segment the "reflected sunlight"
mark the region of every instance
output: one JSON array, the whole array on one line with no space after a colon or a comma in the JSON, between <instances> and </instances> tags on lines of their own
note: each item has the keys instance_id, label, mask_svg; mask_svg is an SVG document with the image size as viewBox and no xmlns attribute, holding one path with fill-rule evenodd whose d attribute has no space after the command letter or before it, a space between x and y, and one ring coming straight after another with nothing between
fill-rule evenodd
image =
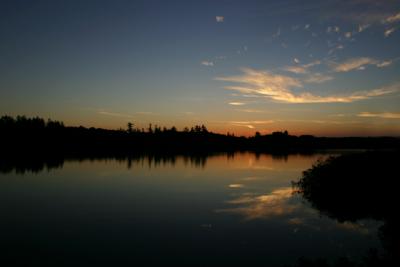
<instances>
[{"instance_id":1,"label":"reflected sunlight","mask_svg":"<svg viewBox=\"0 0 400 267\"><path fill-rule=\"evenodd\" d=\"M233 205L238 205L237 207L222 209L217 210L216 212L223 213L227 213L238 214L243 216L245 220L264 219L268 219L274 217L288 216L292 214L296 213L296 211L304 210L304 206L299 202L294 199L292 187L284 187L272 191L271 193L262 195L256 195L242 194L237 198L226 202Z\"/></svg>"}]
</instances>

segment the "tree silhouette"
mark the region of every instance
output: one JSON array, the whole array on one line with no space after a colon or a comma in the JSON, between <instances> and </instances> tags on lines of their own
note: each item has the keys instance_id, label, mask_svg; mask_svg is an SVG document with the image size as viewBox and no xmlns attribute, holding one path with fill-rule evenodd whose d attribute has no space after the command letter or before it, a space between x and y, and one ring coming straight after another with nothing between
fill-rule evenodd
<instances>
[{"instance_id":1,"label":"tree silhouette","mask_svg":"<svg viewBox=\"0 0 400 267\"><path fill-rule=\"evenodd\" d=\"M286 130L263 135L257 131L252 137L235 136L233 133L221 134L209 131L205 125L196 125L190 128L186 127L180 132L175 126L168 128L150 124L147 129L135 130L133 122L128 122L126 129L110 130L97 128L75 127L66 126L61 122L49 119L46 121L38 117L30 118L23 116L12 117L7 115L0 117L0 146L4 152L16 154L31 153L73 153L127 153L149 151L161 151L171 153L186 151L205 151L210 152L223 151L248 150L260 152L289 153L287 152L310 151L316 149L339 148L361 148L365 149L388 148L393 149L400 148L400 138L392 137L368 138L321 138L310 135L294 136L289 134Z\"/></svg>"},{"instance_id":2,"label":"tree silhouette","mask_svg":"<svg viewBox=\"0 0 400 267\"><path fill-rule=\"evenodd\" d=\"M128 133L132 133L133 132L133 128L134 124L130 122L128 122L127 125L128 130L127 128Z\"/></svg>"}]
</instances>

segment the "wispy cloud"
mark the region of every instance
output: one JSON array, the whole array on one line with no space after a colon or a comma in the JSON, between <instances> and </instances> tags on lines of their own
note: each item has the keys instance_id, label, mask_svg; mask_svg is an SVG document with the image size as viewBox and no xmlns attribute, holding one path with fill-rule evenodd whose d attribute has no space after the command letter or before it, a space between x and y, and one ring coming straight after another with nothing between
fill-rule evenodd
<instances>
[{"instance_id":1,"label":"wispy cloud","mask_svg":"<svg viewBox=\"0 0 400 267\"><path fill-rule=\"evenodd\" d=\"M244 186L244 184L229 184L228 187L231 188L243 188Z\"/></svg>"},{"instance_id":2,"label":"wispy cloud","mask_svg":"<svg viewBox=\"0 0 400 267\"><path fill-rule=\"evenodd\" d=\"M215 18L217 23L221 23L224 22L224 16L216 16Z\"/></svg>"},{"instance_id":3,"label":"wispy cloud","mask_svg":"<svg viewBox=\"0 0 400 267\"><path fill-rule=\"evenodd\" d=\"M378 113L366 112L362 112L357 115L357 116L362 117L371 117L376 118L393 119L400 119L400 113L394 113L388 112Z\"/></svg>"},{"instance_id":4,"label":"wispy cloud","mask_svg":"<svg viewBox=\"0 0 400 267\"><path fill-rule=\"evenodd\" d=\"M332 9L327 15L328 17L338 19L354 22L361 24L366 24L385 23L386 18L393 15L393 10L395 6L396 1L391 1L357 0L350 1L340 2L341 6L338 6Z\"/></svg>"},{"instance_id":5,"label":"wispy cloud","mask_svg":"<svg viewBox=\"0 0 400 267\"><path fill-rule=\"evenodd\" d=\"M245 127L250 129L254 129L257 127L254 125L264 125L273 123L276 121L270 120L255 120L253 121L229 121L228 124L235 126Z\"/></svg>"},{"instance_id":6,"label":"wispy cloud","mask_svg":"<svg viewBox=\"0 0 400 267\"><path fill-rule=\"evenodd\" d=\"M328 55L330 55L337 51L337 50L341 50L344 49L344 46L341 44L338 45L328 51Z\"/></svg>"},{"instance_id":7,"label":"wispy cloud","mask_svg":"<svg viewBox=\"0 0 400 267\"><path fill-rule=\"evenodd\" d=\"M377 64L377 60L371 58L365 57L361 57L359 58L353 58L346 61L342 63L338 64L334 67L334 71L339 72L347 72L353 70L361 68L359 67L363 67L366 65L373 64Z\"/></svg>"},{"instance_id":8,"label":"wispy cloud","mask_svg":"<svg viewBox=\"0 0 400 267\"><path fill-rule=\"evenodd\" d=\"M307 83L323 83L328 81L333 80L333 77L328 75L326 75L319 73L313 73L315 74L310 74L304 81Z\"/></svg>"},{"instance_id":9,"label":"wispy cloud","mask_svg":"<svg viewBox=\"0 0 400 267\"><path fill-rule=\"evenodd\" d=\"M294 88L302 88L303 84L300 80L287 76L274 74L268 71L257 70L244 67L242 75L226 77L217 77L216 80L239 84L236 86L226 86L225 88L229 90L234 90L244 94L249 94L267 98L280 102L289 103L347 103L384 95L397 91L400 87L399 83L393 86L380 88L367 91L357 91L351 94L343 95L319 96L309 92L305 92L294 94L292 90Z\"/></svg>"},{"instance_id":10,"label":"wispy cloud","mask_svg":"<svg viewBox=\"0 0 400 267\"><path fill-rule=\"evenodd\" d=\"M337 63L333 64L333 68L335 72L346 72L354 70L363 70L365 69L367 65L374 65L377 67L381 68L390 66L393 62L397 60L397 58L392 60L387 60L379 61L375 59L367 57L363 57L359 58L353 58L345 61L345 62L337 64Z\"/></svg>"},{"instance_id":11,"label":"wispy cloud","mask_svg":"<svg viewBox=\"0 0 400 267\"><path fill-rule=\"evenodd\" d=\"M386 60L388 61L383 61L376 64L377 67L381 68L389 66L394 62L391 60Z\"/></svg>"},{"instance_id":12,"label":"wispy cloud","mask_svg":"<svg viewBox=\"0 0 400 267\"><path fill-rule=\"evenodd\" d=\"M328 115L331 117L343 117L350 116L348 114L338 113L339 114L334 114Z\"/></svg>"},{"instance_id":13,"label":"wispy cloud","mask_svg":"<svg viewBox=\"0 0 400 267\"><path fill-rule=\"evenodd\" d=\"M246 104L242 102L230 102L229 105L239 106L244 105Z\"/></svg>"},{"instance_id":14,"label":"wispy cloud","mask_svg":"<svg viewBox=\"0 0 400 267\"><path fill-rule=\"evenodd\" d=\"M313 67L313 66L321 64L321 61L317 60L310 63L298 66L288 66L284 68L284 70L292 73L299 74L308 74L306 78L302 80L306 83L322 83L333 79L333 77L319 73L310 73L309 68Z\"/></svg>"},{"instance_id":15,"label":"wispy cloud","mask_svg":"<svg viewBox=\"0 0 400 267\"><path fill-rule=\"evenodd\" d=\"M302 87L301 82L297 79L287 76L274 74L267 71L261 71L248 68L241 69L244 73L243 75L227 77L216 77L217 80L243 84L243 86L229 86L225 88L238 91L242 93L251 94L257 94L262 95L269 96L273 98L280 98L290 93L287 88L296 87Z\"/></svg>"},{"instance_id":16,"label":"wispy cloud","mask_svg":"<svg viewBox=\"0 0 400 267\"><path fill-rule=\"evenodd\" d=\"M235 125L238 126L242 126L246 127L250 129L254 129L256 128L252 125L238 124ZM231 124L234 125L236 124Z\"/></svg>"},{"instance_id":17,"label":"wispy cloud","mask_svg":"<svg viewBox=\"0 0 400 267\"><path fill-rule=\"evenodd\" d=\"M323 124L330 124L334 125L353 124L358 124L361 122L357 120L315 120L309 119L307 120L282 120L282 122L297 122L304 123Z\"/></svg>"},{"instance_id":18,"label":"wispy cloud","mask_svg":"<svg viewBox=\"0 0 400 267\"><path fill-rule=\"evenodd\" d=\"M273 120L254 120L252 121L231 121L228 123L235 124L270 124L276 122Z\"/></svg>"},{"instance_id":19,"label":"wispy cloud","mask_svg":"<svg viewBox=\"0 0 400 267\"><path fill-rule=\"evenodd\" d=\"M307 69L305 67L301 66L288 66L284 68L284 70L297 74L303 74L307 73Z\"/></svg>"},{"instance_id":20,"label":"wispy cloud","mask_svg":"<svg viewBox=\"0 0 400 267\"><path fill-rule=\"evenodd\" d=\"M304 68L308 68L321 64L321 61L320 60L316 60L307 64L304 64L303 66Z\"/></svg>"},{"instance_id":21,"label":"wispy cloud","mask_svg":"<svg viewBox=\"0 0 400 267\"><path fill-rule=\"evenodd\" d=\"M386 23L392 23L400 21L400 12L398 13L393 15L386 18L385 18L383 22Z\"/></svg>"},{"instance_id":22,"label":"wispy cloud","mask_svg":"<svg viewBox=\"0 0 400 267\"><path fill-rule=\"evenodd\" d=\"M272 36L272 38L276 38L280 36L281 34L281 28L279 27L276 32L276 34L275 32Z\"/></svg>"},{"instance_id":23,"label":"wispy cloud","mask_svg":"<svg viewBox=\"0 0 400 267\"><path fill-rule=\"evenodd\" d=\"M135 117L129 114L117 113L113 112L109 112L100 110L100 111L96 112L99 114L109 116L124 118L133 118Z\"/></svg>"},{"instance_id":24,"label":"wispy cloud","mask_svg":"<svg viewBox=\"0 0 400 267\"><path fill-rule=\"evenodd\" d=\"M284 68L284 70L290 72L298 74L304 74L308 73L308 69L314 66L321 64L321 61L317 60L312 62L311 62L307 64L292 66L288 66ZM297 63L301 62L297 60L298 59L296 57L294 61Z\"/></svg>"},{"instance_id":25,"label":"wispy cloud","mask_svg":"<svg viewBox=\"0 0 400 267\"><path fill-rule=\"evenodd\" d=\"M384 35L385 37L389 37L396 29L397 28L394 27L390 28L384 31Z\"/></svg>"},{"instance_id":26,"label":"wispy cloud","mask_svg":"<svg viewBox=\"0 0 400 267\"><path fill-rule=\"evenodd\" d=\"M358 27L358 32L360 33L364 31L371 26L369 25L371 24L360 24Z\"/></svg>"},{"instance_id":27,"label":"wispy cloud","mask_svg":"<svg viewBox=\"0 0 400 267\"><path fill-rule=\"evenodd\" d=\"M203 61L202 60L201 65L208 66L214 66L214 63L211 61Z\"/></svg>"},{"instance_id":28,"label":"wispy cloud","mask_svg":"<svg viewBox=\"0 0 400 267\"><path fill-rule=\"evenodd\" d=\"M262 110L252 109L238 109L237 111L248 113L264 113L266 112Z\"/></svg>"},{"instance_id":29,"label":"wispy cloud","mask_svg":"<svg viewBox=\"0 0 400 267\"><path fill-rule=\"evenodd\" d=\"M343 35L347 38L351 38L352 36L352 32L347 32Z\"/></svg>"}]
</instances>

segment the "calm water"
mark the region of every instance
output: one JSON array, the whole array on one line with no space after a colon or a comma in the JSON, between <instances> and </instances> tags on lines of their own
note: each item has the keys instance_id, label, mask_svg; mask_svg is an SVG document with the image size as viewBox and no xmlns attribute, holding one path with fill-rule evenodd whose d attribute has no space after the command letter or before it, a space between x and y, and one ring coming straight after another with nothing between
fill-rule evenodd
<instances>
[{"instance_id":1,"label":"calm water","mask_svg":"<svg viewBox=\"0 0 400 267\"><path fill-rule=\"evenodd\" d=\"M321 215L302 200L300 196L292 194L291 181L299 179L302 171L310 167L322 155L277 157L245 153L243 154L211 156L206 158L168 158L158 161L144 157L137 160L121 160L67 161L59 168L21 174L14 171L0 174L0 220L1 258L18 263L26 262L43 265L94 266L128 263L155 264L161 265L212 266L250 265L277 266L295 263L298 257L334 259L343 255L358 260L372 247L380 248L377 230L381 223L372 221L364 221L357 223L339 223Z\"/></svg>"}]
</instances>

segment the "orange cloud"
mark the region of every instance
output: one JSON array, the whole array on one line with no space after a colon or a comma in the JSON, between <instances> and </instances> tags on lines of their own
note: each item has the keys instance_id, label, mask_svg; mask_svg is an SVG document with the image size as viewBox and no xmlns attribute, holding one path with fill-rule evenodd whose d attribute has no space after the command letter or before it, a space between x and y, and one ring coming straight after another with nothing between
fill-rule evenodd
<instances>
[{"instance_id":1,"label":"orange cloud","mask_svg":"<svg viewBox=\"0 0 400 267\"><path fill-rule=\"evenodd\" d=\"M387 112L379 113L363 112L362 112L357 115L357 116L362 117L373 117L377 118L394 119L400 119L400 113L393 113Z\"/></svg>"},{"instance_id":2,"label":"orange cloud","mask_svg":"<svg viewBox=\"0 0 400 267\"><path fill-rule=\"evenodd\" d=\"M216 80L240 84L237 86L226 86L225 88L229 90L235 90L245 95L249 95L267 98L280 102L289 103L347 103L370 98L384 95L395 92L400 88L399 84L367 91L358 91L351 94L345 95L320 96L307 92L296 94L292 92L292 88L299 88L303 87L303 83L298 79L283 75L279 75L266 71L256 70L248 68L241 69L245 73L242 75L226 77L217 77Z\"/></svg>"}]
</instances>

